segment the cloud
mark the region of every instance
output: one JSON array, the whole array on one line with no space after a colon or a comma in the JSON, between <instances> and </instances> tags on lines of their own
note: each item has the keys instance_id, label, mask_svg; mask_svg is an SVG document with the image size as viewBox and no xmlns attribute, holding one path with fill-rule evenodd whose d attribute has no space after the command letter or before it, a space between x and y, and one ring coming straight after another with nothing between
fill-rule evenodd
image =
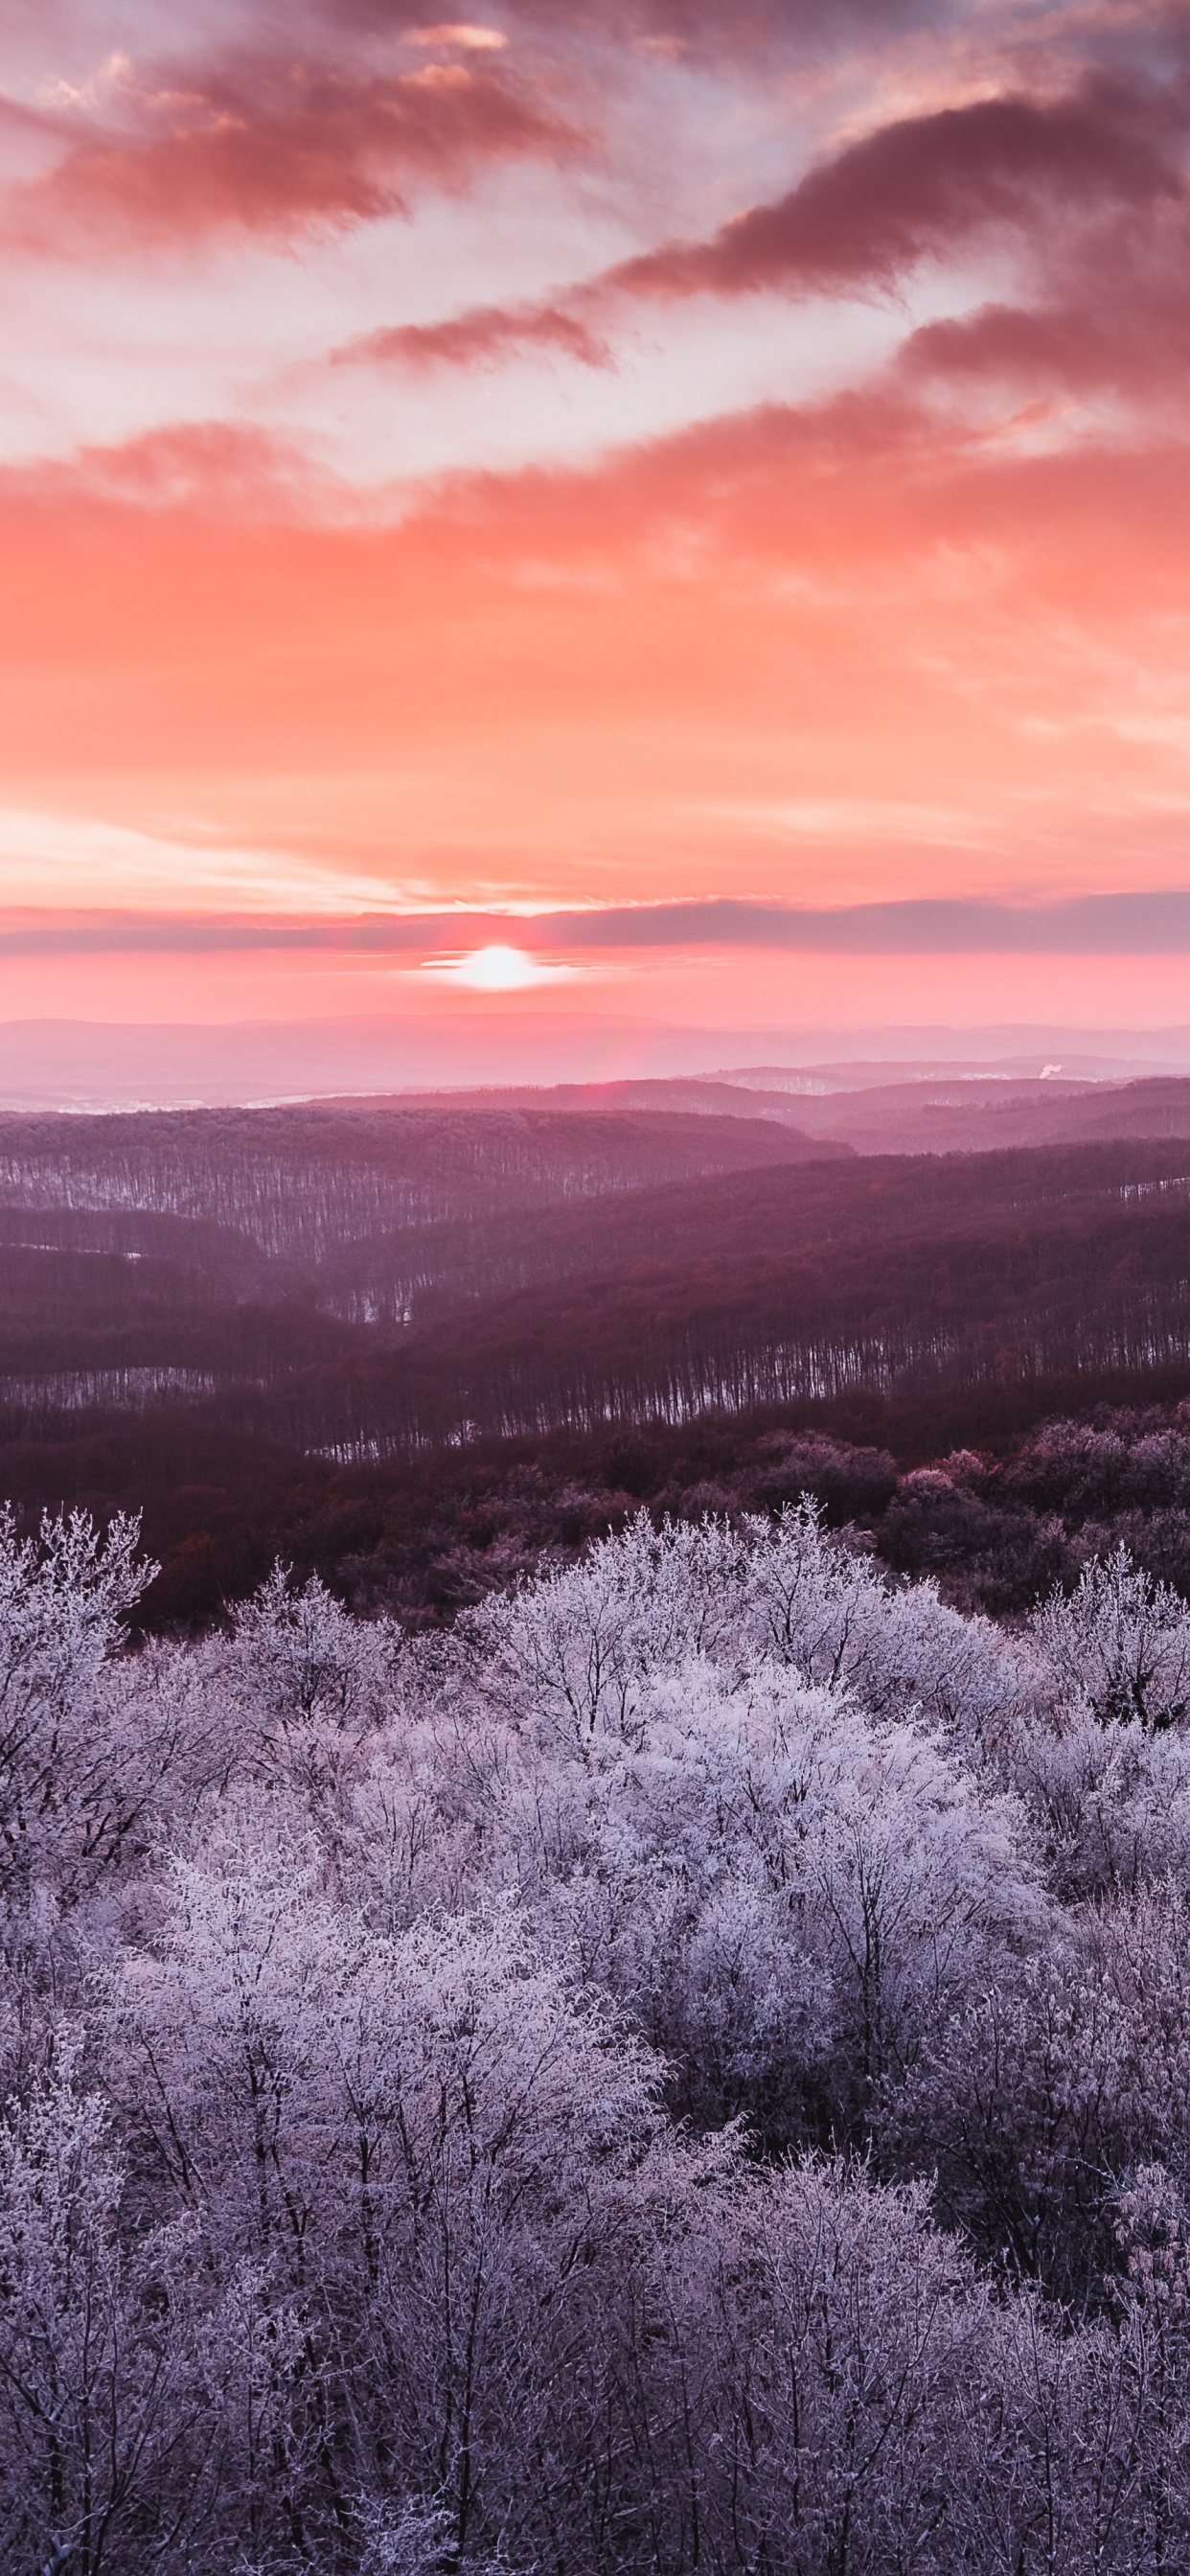
<instances>
[{"instance_id":1,"label":"cloud","mask_svg":"<svg viewBox=\"0 0 1190 2576\"><path fill-rule=\"evenodd\" d=\"M912 334L898 356L897 373L907 380L964 396L983 390L996 394L1094 395L1108 393L1151 400L1160 408L1181 397L1190 368L1190 302L1183 291L1161 296L1103 274L1097 294L1080 303L1044 304L1032 309L993 302L973 314L932 323ZM1183 248L1190 261L1190 238Z\"/></svg>"},{"instance_id":2,"label":"cloud","mask_svg":"<svg viewBox=\"0 0 1190 2576\"><path fill-rule=\"evenodd\" d=\"M219 944L219 924L301 915L307 925L328 919L337 938L345 907L374 910L389 893L382 873L351 872L267 847L231 843L208 830L140 829L118 822L43 808L0 807L0 921L20 954L22 939L34 943L27 953L42 953L37 944L51 934L86 948L96 940L134 948L170 945L169 917L176 917L183 948L200 920ZM93 903L97 886L105 890L102 910Z\"/></svg>"},{"instance_id":3,"label":"cloud","mask_svg":"<svg viewBox=\"0 0 1190 2576\"><path fill-rule=\"evenodd\" d=\"M608 334L625 310L640 302L669 303L697 296L731 299L762 292L793 296L892 293L922 261L961 253L979 236L1009 234L1043 267L1089 227L1097 247L1107 226L1106 269L1120 271L1128 235L1120 236L1120 217L1148 223L1182 216L1187 191L1176 153L1189 118L1185 101L1102 83L1053 102L1005 95L887 123L815 168L785 197L744 211L706 240L674 243L632 258L535 305L485 306L435 324L379 330L334 353L335 359L415 366L490 364L544 345L587 364L610 364ZM940 325L935 336L919 335L916 372L978 372L981 362Z\"/></svg>"},{"instance_id":4,"label":"cloud","mask_svg":"<svg viewBox=\"0 0 1190 2576\"><path fill-rule=\"evenodd\" d=\"M971 312L934 321L911 334L898 354L897 373L917 388L945 388L954 396L1019 398L1021 392L1080 396L1110 393L1149 405L1150 417L1160 417L1172 401L1182 403L1190 358L1190 207L1182 201L1154 209L1151 219L1123 220L1118 212L1088 224L1050 254L1037 298L1032 304L991 301Z\"/></svg>"},{"instance_id":5,"label":"cloud","mask_svg":"<svg viewBox=\"0 0 1190 2576\"><path fill-rule=\"evenodd\" d=\"M504 32L488 25L452 22L411 28L404 31L404 42L419 47L440 49L455 48L465 51L501 51L507 47L508 39Z\"/></svg>"},{"instance_id":6,"label":"cloud","mask_svg":"<svg viewBox=\"0 0 1190 2576\"><path fill-rule=\"evenodd\" d=\"M827 292L873 286L888 290L917 262L956 250L989 227L1025 234L1049 213L1143 205L1184 195L1183 179L1168 151L1174 119L1156 100L1108 90L1050 104L1019 96L986 99L885 125L814 170L787 196L733 218L706 242L672 245L609 270L604 285L630 295L666 298L705 293L732 296L766 290Z\"/></svg>"},{"instance_id":7,"label":"cloud","mask_svg":"<svg viewBox=\"0 0 1190 2576\"><path fill-rule=\"evenodd\" d=\"M18 490L23 481L29 499L45 506L59 496L69 504L87 496L98 502L150 513L181 512L217 517L224 526L257 518L263 507L271 521L332 515L343 496L297 444L248 425L216 420L172 424L116 445L86 445L67 460L13 472L11 489Z\"/></svg>"},{"instance_id":8,"label":"cloud","mask_svg":"<svg viewBox=\"0 0 1190 2576\"><path fill-rule=\"evenodd\" d=\"M381 328L332 352L332 365L359 363L423 372L440 367L483 367L536 351L555 352L590 367L605 368L613 362L607 341L595 334L577 313L557 304L478 306L440 322Z\"/></svg>"},{"instance_id":9,"label":"cloud","mask_svg":"<svg viewBox=\"0 0 1190 2576\"><path fill-rule=\"evenodd\" d=\"M450 60L395 73L266 51L210 64L158 66L144 72L114 56L97 91L52 100L40 117L41 131L60 146L60 159L42 178L9 191L4 215L7 234L32 250L69 247L76 255L124 243L137 249L229 230L287 237L349 227L403 210L409 188L420 180L454 187L493 161L576 151L580 137L554 110L496 69Z\"/></svg>"},{"instance_id":10,"label":"cloud","mask_svg":"<svg viewBox=\"0 0 1190 2576\"><path fill-rule=\"evenodd\" d=\"M0 920L0 956L120 953L334 952L416 959L419 972L494 990L558 979L577 970L559 962L559 952L652 952L703 947L837 956L970 955L1138 955L1190 953L1190 889L1083 895L1051 903L1016 904L959 897L904 900L822 908L718 899L519 914L463 911L362 915L336 920L109 913Z\"/></svg>"},{"instance_id":11,"label":"cloud","mask_svg":"<svg viewBox=\"0 0 1190 2576\"><path fill-rule=\"evenodd\" d=\"M724 55L837 51L870 30L888 38L914 26L940 27L960 16L966 0L594 0L504 0L500 16L527 31L588 42L593 38L674 58L689 55L712 59ZM392 0L327 0L325 14L360 27L392 23Z\"/></svg>"},{"instance_id":12,"label":"cloud","mask_svg":"<svg viewBox=\"0 0 1190 2576\"><path fill-rule=\"evenodd\" d=\"M130 559L177 580L151 519L170 511L179 549L195 542L214 571L207 526L227 522L227 547L219 569L230 602L276 572L276 534L300 522L292 541L314 547L309 576L347 577L361 599L375 577L378 614L398 560L402 579L438 598L456 581L467 598L489 588L512 635L531 596L573 598L591 620L597 574L613 604L628 579L648 580L688 599L721 589L780 606L791 569L806 579L805 603L881 609L890 577L929 596L936 557L943 598L970 616L977 604L958 583L958 564L970 549L983 598L1006 600L1048 568L1067 607L1066 573L1073 567L1079 597L1105 583L1154 610L1182 594L1190 545L1183 508L1185 445L1167 432L1133 450L1114 437L1047 454L1015 449L931 408L912 387L889 376L814 403L757 405L615 451L588 464L456 473L394 497L392 515L354 513L355 532L332 549L332 532L346 520L343 490L310 474L305 506L294 507L301 455L236 424L182 423L121 446L85 448L72 460L0 472L0 523L15 569L23 530L59 531L64 547L81 546L92 511L117 513ZM402 640L384 608L386 657ZM81 578L73 597L77 616L89 589ZM117 593L106 602L117 621L125 604ZM180 627L188 621L185 595L176 602Z\"/></svg>"},{"instance_id":13,"label":"cloud","mask_svg":"<svg viewBox=\"0 0 1190 2576\"><path fill-rule=\"evenodd\" d=\"M1040 454L940 416L906 387L886 383L816 405L759 407L576 467L462 475L400 496L400 515L368 522L297 507L285 473L204 431L0 479L0 660L9 801L129 815L223 817L228 838L355 864L430 914L449 895L474 905L734 891L830 908L847 895L958 893L964 886L1153 887L1184 881L1190 777L1190 532L1185 435L1131 445L1115 435ZM498 914L426 922L424 954L523 938ZM179 869L172 908L224 910L204 892L187 902ZM671 916L658 927L667 941L696 930ZM1036 915L995 935L1042 935Z\"/></svg>"}]
</instances>

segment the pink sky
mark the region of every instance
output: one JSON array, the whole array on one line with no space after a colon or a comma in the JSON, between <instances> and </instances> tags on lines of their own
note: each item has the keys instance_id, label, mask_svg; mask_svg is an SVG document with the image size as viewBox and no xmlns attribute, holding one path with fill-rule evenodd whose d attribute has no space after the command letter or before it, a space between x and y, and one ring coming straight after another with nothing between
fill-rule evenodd
<instances>
[{"instance_id":1,"label":"pink sky","mask_svg":"<svg viewBox=\"0 0 1190 2576\"><path fill-rule=\"evenodd\" d=\"M1190 906L1148 900L1190 892L1190 475L1190 7L1112 0L644 5L497 7L441 24L378 0L291 9L10 0L0 78L2 334L0 365L0 1015L186 1020L485 1012L503 975L510 1008L719 1029L1039 1019L1124 1026L1190 1018ZM528 963L469 967L494 946Z\"/></svg>"}]
</instances>

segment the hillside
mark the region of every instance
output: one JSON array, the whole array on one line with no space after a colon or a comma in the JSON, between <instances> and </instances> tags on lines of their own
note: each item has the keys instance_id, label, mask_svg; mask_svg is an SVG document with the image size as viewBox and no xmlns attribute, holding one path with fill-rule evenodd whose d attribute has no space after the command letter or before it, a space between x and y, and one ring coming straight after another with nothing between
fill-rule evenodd
<instances>
[{"instance_id":1,"label":"hillside","mask_svg":"<svg viewBox=\"0 0 1190 2576\"><path fill-rule=\"evenodd\" d=\"M704 1079L665 1078L608 1084L462 1094L467 1107L489 1115L554 1107L571 1115L608 1115L618 1109L760 1119L863 1154L977 1153L1124 1139L1190 1138L1190 1078L1165 1074L1125 1080L1095 1079L918 1068L913 1079L895 1078L895 1068L867 1069L855 1065L800 1072L775 1066Z\"/></svg>"},{"instance_id":2,"label":"hillside","mask_svg":"<svg viewBox=\"0 0 1190 2576\"><path fill-rule=\"evenodd\" d=\"M1 1399L12 1434L63 1413L168 1401L298 1448L365 1456L457 1438L837 1396L841 1391L1169 1367L1185 1358L1190 1188L1179 1143L1100 1144L943 1157L857 1157L758 1122L647 1115L206 1113L152 1120L13 1122L0 1142Z\"/></svg>"},{"instance_id":3,"label":"hillside","mask_svg":"<svg viewBox=\"0 0 1190 2576\"><path fill-rule=\"evenodd\" d=\"M893 1450L904 1465L1025 1431L1047 1415L1101 1405L1173 1404L1190 1392L1190 1154L1178 1140L1104 1142L959 1155L865 1156L768 1122L670 1111L402 1110L367 1108L6 1122L0 1137L0 1482L23 1508L81 1500L101 1514L145 1504L152 1543L167 1563L153 1616L201 1620L257 1579L280 1547L356 1586L407 1582L416 1616L458 1596L448 1559L482 1586L621 1509L623 1491L764 1495L755 1441L801 1428ZM623 1441L646 1441L646 1469L623 1466Z\"/></svg>"}]
</instances>

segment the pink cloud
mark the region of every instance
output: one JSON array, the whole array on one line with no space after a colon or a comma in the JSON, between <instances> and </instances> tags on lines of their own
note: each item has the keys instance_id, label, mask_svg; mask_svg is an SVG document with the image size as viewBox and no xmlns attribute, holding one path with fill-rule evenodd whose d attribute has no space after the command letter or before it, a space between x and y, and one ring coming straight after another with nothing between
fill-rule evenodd
<instances>
[{"instance_id":1,"label":"pink cloud","mask_svg":"<svg viewBox=\"0 0 1190 2576\"><path fill-rule=\"evenodd\" d=\"M473 52L500 51L507 46L508 38L501 30L488 25L469 22L449 22L406 29L404 41L414 46L439 49L447 47Z\"/></svg>"},{"instance_id":2,"label":"pink cloud","mask_svg":"<svg viewBox=\"0 0 1190 2576\"><path fill-rule=\"evenodd\" d=\"M360 363L399 367L415 372L442 366L465 367L492 365L532 351L555 352L590 367L606 367L612 363L608 343L591 331L579 314L561 305L529 304L504 307L478 306L438 323L382 328L334 352L334 363Z\"/></svg>"},{"instance_id":3,"label":"pink cloud","mask_svg":"<svg viewBox=\"0 0 1190 2576\"><path fill-rule=\"evenodd\" d=\"M133 248L228 230L287 236L356 225L403 209L408 189L420 181L457 187L481 167L515 157L556 155L578 149L578 133L548 104L497 69L451 59L391 74L271 50L212 65L171 65L142 75L116 57L100 95L53 101L38 120L43 136L59 141L62 156L46 175L9 193L5 229L28 247L108 248L122 241Z\"/></svg>"},{"instance_id":4,"label":"pink cloud","mask_svg":"<svg viewBox=\"0 0 1190 2576\"><path fill-rule=\"evenodd\" d=\"M947 254L989 228L1028 232L1048 215L1180 198L1185 186L1168 147L1178 137L1176 121L1161 101L1105 92L1050 104L1003 96L885 125L809 173L786 197L736 216L707 241L672 245L609 270L604 285L634 296L739 295L766 289L825 292L874 286L887 289L922 258Z\"/></svg>"},{"instance_id":5,"label":"pink cloud","mask_svg":"<svg viewBox=\"0 0 1190 2576\"><path fill-rule=\"evenodd\" d=\"M535 305L483 306L431 325L401 326L371 334L335 355L406 366L491 364L536 343L589 364L607 364L614 320L640 301L671 302L696 295L729 300L763 291L789 296L891 293L921 261L962 253L974 241L1007 234L1042 276L1063 262L1076 274L1082 243L1090 302L1100 304L1099 338L1111 330L1101 311L1105 285L1116 277L1123 315L1135 315L1135 280L1124 276L1130 242L1148 269L1164 237L1165 317L1177 329L1185 248L1180 229L1187 190L1179 159L1190 115L1182 98L1103 85L1052 102L1007 95L886 124L815 168L784 198L749 209L703 241L674 243L632 258ZM945 323L917 338L915 372L991 373L1010 336L1006 320L989 318L982 333ZM1097 325L1089 315L1052 318L1053 347L1083 338L1089 357ZM1041 355L1046 326L1017 316L1017 349ZM1154 297L1152 275L1140 298Z\"/></svg>"},{"instance_id":6,"label":"pink cloud","mask_svg":"<svg viewBox=\"0 0 1190 2576\"><path fill-rule=\"evenodd\" d=\"M250 426L216 420L173 424L115 445L85 445L67 460L13 472L8 479L11 492L25 492L29 505L72 508L83 502L154 516L171 513L214 519L225 527L264 515L270 523L330 517L343 499L296 444Z\"/></svg>"}]
</instances>

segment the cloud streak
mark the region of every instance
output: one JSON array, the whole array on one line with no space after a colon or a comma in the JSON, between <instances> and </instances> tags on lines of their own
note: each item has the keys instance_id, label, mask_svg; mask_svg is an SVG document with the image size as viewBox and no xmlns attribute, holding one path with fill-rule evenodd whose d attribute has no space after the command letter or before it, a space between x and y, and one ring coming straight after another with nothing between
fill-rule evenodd
<instances>
[{"instance_id":1,"label":"cloud streak","mask_svg":"<svg viewBox=\"0 0 1190 2576\"><path fill-rule=\"evenodd\" d=\"M9 957L102 954L338 953L435 961L435 971L454 975L474 950L503 949L514 931L516 950L556 958L559 951L644 953L701 947L842 956L1015 955L1094 956L1190 953L1190 889L1174 889L1087 896L1028 906L950 897L820 908L719 899L516 914L495 911L370 914L336 920L264 919L117 913L0 923L0 954Z\"/></svg>"},{"instance_id":2,"label":"cloud streak","mask_svg":"<svg viewBox=\"0 0 1190 2576\"><path fill-rule=\"evenodd\" d=\"M1016 244L1042 272L1063 261L1077 273L1080 239L1090 232L1093 256L1083 261L1086 310L990 315L985 327L945 323L918 335L911 363L920 380L1006 373L1103 379L1116 323L1134 344L1154 287L1140 293L1128 245L1139 227L1152 258L1154 227L1179 222L1161 257L1169 283L1152 321L1185 330L1181 284L1188 244L1181 229L1188 196L1182 159L1190 126L1190 99L1180 90L1099 77L1054 100L1007 94L887 122L815 167L784 197L743 211L706 239L674 242L627 260L535 304L485 305L432 324L377 330L334 352L334 360L407 368L486 366L544 347L588 365L608 365L614 336L636 309L703 298L893 296L924 262L953 259L996 238Z\"/></svg>"},{"instance_id":3,"label":"cloud streak","mask_svg":"<svg viewBox=\"0 0 1190 2576\"><path fill-rule=\"evenodd\" d=\"M478 306L438 323L384 327L338 349L331 356L334 365L360 364L402 368L414 374L440 368L479 368L495 366L515 357L542 353L560 355L588 367L607 368L614 362L609 341L592 329L579 312L558 304Z\"/></svg>"}]
</instances>

